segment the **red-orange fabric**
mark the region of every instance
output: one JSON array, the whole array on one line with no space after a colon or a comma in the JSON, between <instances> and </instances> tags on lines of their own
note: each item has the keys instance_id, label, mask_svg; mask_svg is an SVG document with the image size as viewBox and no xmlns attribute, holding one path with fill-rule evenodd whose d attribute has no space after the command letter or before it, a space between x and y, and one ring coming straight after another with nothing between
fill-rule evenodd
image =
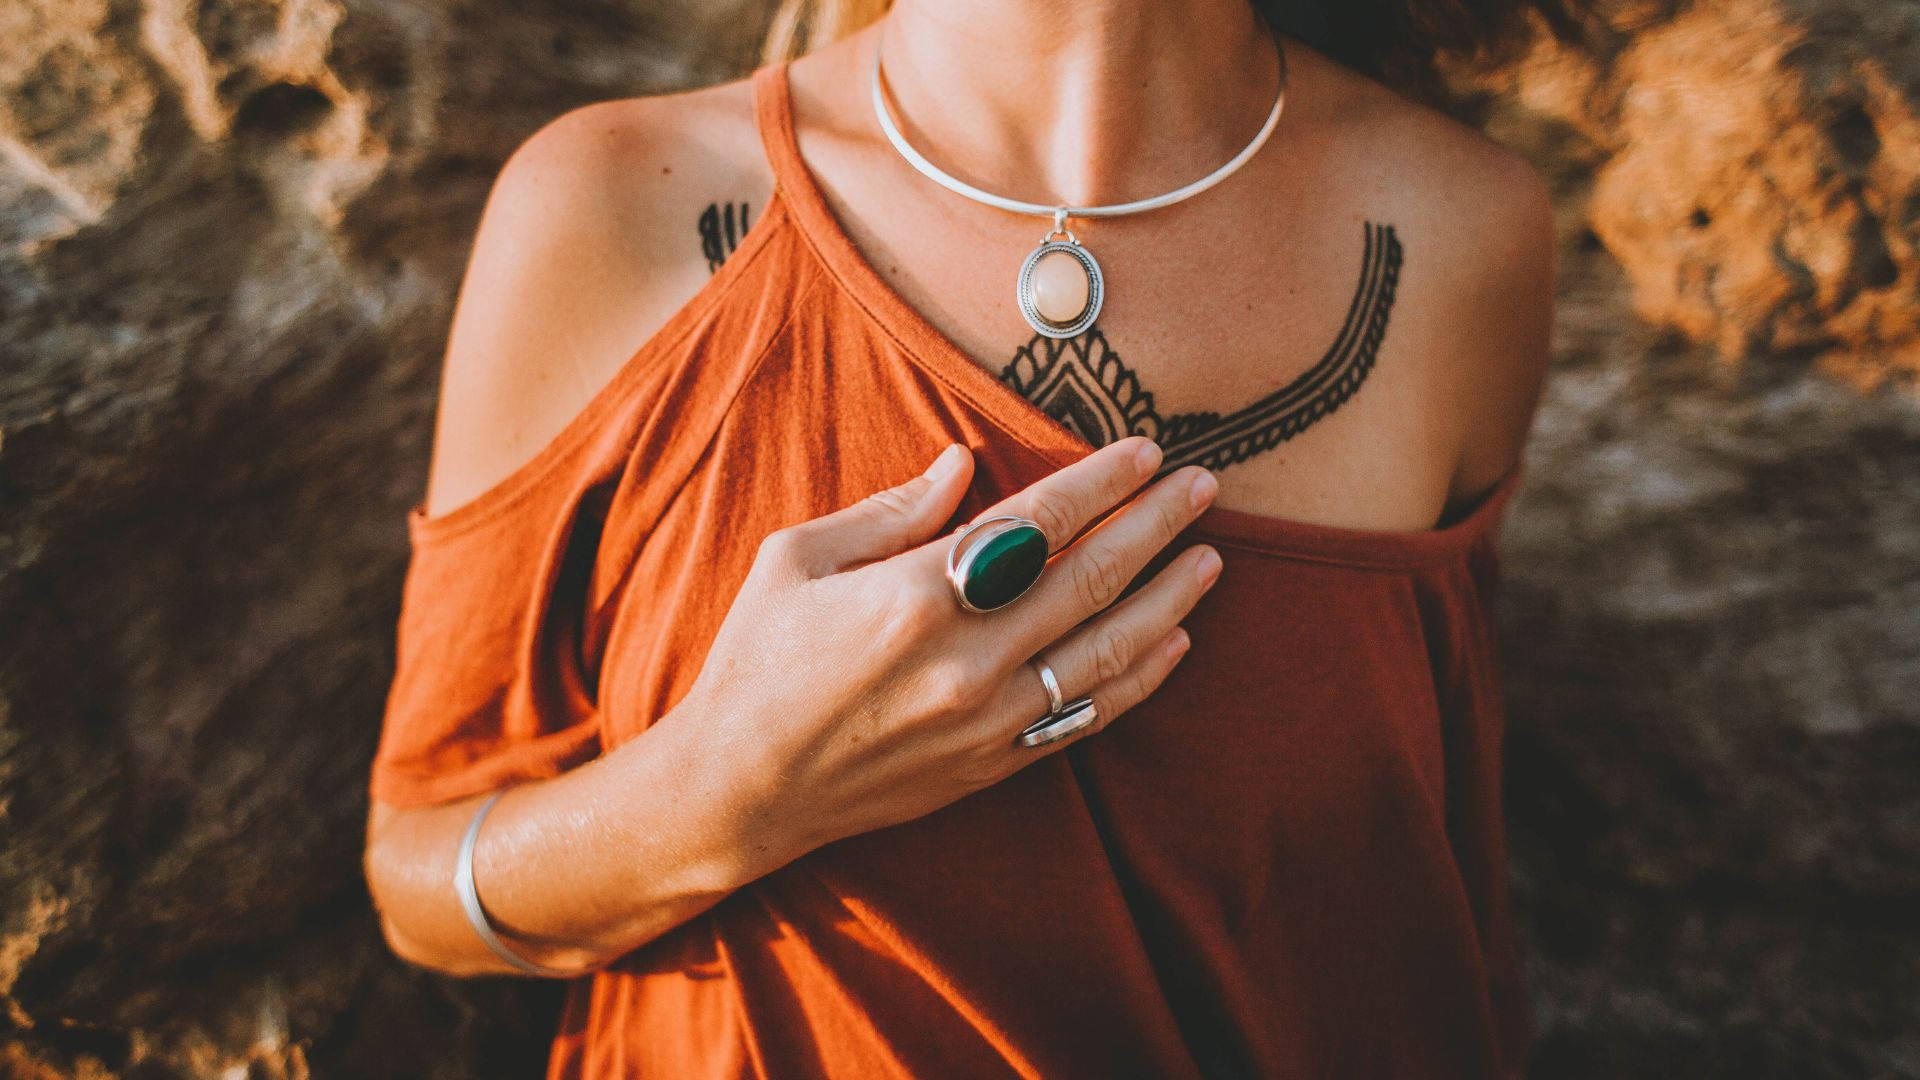
<instances>
[{"instance_id":1,"label":"red-orange fabric","mask_svg":"<svg viewBox=\"0 0 1920 1080\"><path fill-rule=\"evenodd\" d=\"M1157 693L1102 732L925 818L830 844L752 884L603 972L573 983L551 1056L550 1077L1045 1077L1484 1077L1519 1068L1530 1034L1512 931L1500 792L1503 704L1489 607L1498 581L1497 524L1521 472L1518 465L1464 518L1426 532L1353 531L1211 507L1163 557L1202 537L1222 550L1225 574L1189 617L1192 650ZM413 550L397 634L398 662L370 787L375 798L402 805L436 802L559 773L642 731L686 692L764 534L909 478L951 439L974 449L977 478L949 527L1093 449L973 361L886 285L842 231L797 151L784 64L765 65L751 84L776 194L727 261L555 439L495 488L435 519L416 504L406 518Z\"/></svg>"}]
</instances>

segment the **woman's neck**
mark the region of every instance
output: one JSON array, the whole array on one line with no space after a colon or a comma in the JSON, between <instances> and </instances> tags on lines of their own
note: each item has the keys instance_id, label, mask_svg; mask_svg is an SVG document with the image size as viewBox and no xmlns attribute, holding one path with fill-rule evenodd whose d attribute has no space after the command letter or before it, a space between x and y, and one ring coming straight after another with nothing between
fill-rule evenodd
<instances>
[{"instance_id":1,"label":"woman's neck","mask_svg":"<svg viewBox=\"0 0 1920 1080\"><path fill-rule=\"evenodd\" d=\"M1196 179L1234 155L1256 134L1272 103L1279 67L1271 37L1248 0L896 0L890 14L861 36L868 58L874 34L880 38L888 99L909 141L945 170L988 191L1023 199L1084 205L1147 198Z\"/></svg>"}]
</instances>

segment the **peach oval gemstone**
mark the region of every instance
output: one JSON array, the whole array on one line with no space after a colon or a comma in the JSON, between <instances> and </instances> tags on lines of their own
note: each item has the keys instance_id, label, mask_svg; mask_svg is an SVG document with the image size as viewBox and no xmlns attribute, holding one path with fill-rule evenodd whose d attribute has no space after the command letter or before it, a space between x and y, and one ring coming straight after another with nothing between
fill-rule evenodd
<instances>
[{"instance_id":1,"label":"peach oval gemstone","mask_svg":"<svg viewBox=\"0 0 1920 1080\"><path fill-rule=\"evenodd\" d=\"M1079 260L1067 252L1057 250L1046 253L1035 263L1030 280L1034 303L1040 315L1051 323L1062 325L1071 324L1085 312L1089 301L1091 283L1088 273Z\"/></svg>"}]
</instances>

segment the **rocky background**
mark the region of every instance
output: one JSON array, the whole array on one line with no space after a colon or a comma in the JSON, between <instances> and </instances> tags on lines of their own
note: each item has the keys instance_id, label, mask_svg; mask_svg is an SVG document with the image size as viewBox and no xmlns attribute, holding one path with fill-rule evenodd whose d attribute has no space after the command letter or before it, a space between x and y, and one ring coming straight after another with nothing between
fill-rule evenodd
<instances>
[{"instance_id":1,"label":"rocky background","mask_svg":"<svg viewBox=\"0 0 1920 1080\"><path fill-rule=\"evenodd\" d=\"M423 487L441 346L456 283L489 181L518 140L571 104L731 79L747 70L766 11L758 0L0 0L0 1034L0 1077L502 1077L538 1075L554 994L509 980L450 981L405 968L382 947L358 870L366 767L376 732L406 551L400 513ZM1511 688L1510 819L1540 1037L1532 1076L1920 1077L1920 339L1920 4L1912 0L1625 0L1577 47L1543 43L1516 64L1452 72L1460 112L1535 159L1558 195L1563 262L1556 364L1508 531L1503 618Z\"/></svg>"},{"instance_id":2,"label":"rocky background","mask_svg":"<svg viewBox=\"0 0 1920 1080\"><path fill-rule=\"evenodd\" d=\"M1555 363L1508 528L1503 630L1512 706L1507 783L1518 899L1534 952L1528 969L1542 1031L1531 1073L1539 1077L1920 1077L1920 396L1920 4L1910 0L1724 0L1712 4L1624 4L1584 49L1541 47L1520 64L1476 78L1466 96L1487 132L1527 152L1554 185L1563 242Z\"/></svg>"}]
</instances>

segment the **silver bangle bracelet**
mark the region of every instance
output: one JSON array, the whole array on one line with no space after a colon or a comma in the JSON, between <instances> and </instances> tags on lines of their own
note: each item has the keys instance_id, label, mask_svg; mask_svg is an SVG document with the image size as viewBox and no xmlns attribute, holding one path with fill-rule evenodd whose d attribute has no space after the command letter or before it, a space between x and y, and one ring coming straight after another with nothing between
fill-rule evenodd
<instances>
[{"instance_id":1,"label":"silver bangle bracelet","mask_svg":"<svg viewBox=\"0 0 1920 1080\"><path fill-rule=\"evenodd\" d=\"M467 918L478 937L502 960L525 974L556 978L576 978L578 973L529 961L508 948L492 928L478 895L473 870L473 856L482 820L497 800L506 793L504 789L495 792L482 802L475 812L462 840L456 860L455 888Z\"/></svg>"}]
</instances>

